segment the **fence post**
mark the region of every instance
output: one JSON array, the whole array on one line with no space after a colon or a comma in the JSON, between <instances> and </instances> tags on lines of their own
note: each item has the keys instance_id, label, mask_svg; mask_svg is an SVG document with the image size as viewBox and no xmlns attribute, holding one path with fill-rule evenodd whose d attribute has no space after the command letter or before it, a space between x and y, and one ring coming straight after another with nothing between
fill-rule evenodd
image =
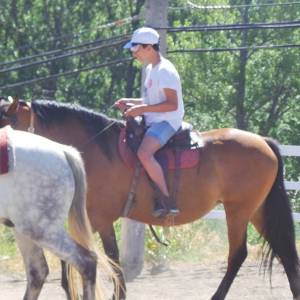
<instances>
[{"instance_id":1,"label":"fence post","mask_svg":"<svg viewBox=\"0 0 300 300\"><path fill-rule=\"evenodd\" d=\"M131 281L138 276L141 272L143 268L144 258L144 224L127 218L122 218L121 239L121 243L120 260L121 264L125 277L126 281Z\"/></svg>"}]
</instances>

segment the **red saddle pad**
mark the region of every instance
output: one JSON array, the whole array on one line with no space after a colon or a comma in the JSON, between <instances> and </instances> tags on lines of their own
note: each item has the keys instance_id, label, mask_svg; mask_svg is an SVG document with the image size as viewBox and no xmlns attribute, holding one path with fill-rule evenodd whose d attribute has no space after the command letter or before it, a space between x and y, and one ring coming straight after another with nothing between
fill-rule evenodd
<instances>
[{"instance_id":1,"label":"red saddle pad","mask_svg":"<svg viewBox=\"0 0 300 300\"><path fill-rule=\"evenodd\" d=\"M3 174L8 173L9 168L8 163L8 145L7 132L7 128L5 127L0 129L0 174Z\"/></svg>"},{"instance_id":2,"label":"red saddle pad","mask_svg":"<svg viewBox=\"0 0 300 300\"><path fill-rule=\"evenodd\" d=\"M122 128L120 133L119 140L119 152L123 161L128 167L132 168L136 165L137 158L136 156L127 145L126 138L126 129ZM182 151L180 157L180 168L190 168L194 167L199 164L200 157L200 153L198 149L188 149ZM170 149L165 149L167 150L162 150L158 152L155 156L158 161L165 166L167 166L169 170L175 170L175 157L174 152Z\"/></svg>"}]
</instances>

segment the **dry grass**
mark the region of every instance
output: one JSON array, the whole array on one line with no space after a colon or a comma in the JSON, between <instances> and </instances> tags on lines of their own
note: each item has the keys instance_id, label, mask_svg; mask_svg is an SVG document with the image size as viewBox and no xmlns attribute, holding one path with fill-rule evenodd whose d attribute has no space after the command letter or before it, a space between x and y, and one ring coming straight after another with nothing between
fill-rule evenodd
<instances>
[{"instance_id":1,"label":"dry grass","mask_svg":"<svg viewBox=\"0 0 300 300\"><path fill-rule=\"evenodd\" d=\"M15 274L23 274L24 272L24 267L22 257L19 251L17 250L14 256L0 256L0 271ZM53 273L60 272L60 263L59 259L52 254L45 250L45 254L46 258L50 271L50 273Z\"/></svg>"}]
</instances>

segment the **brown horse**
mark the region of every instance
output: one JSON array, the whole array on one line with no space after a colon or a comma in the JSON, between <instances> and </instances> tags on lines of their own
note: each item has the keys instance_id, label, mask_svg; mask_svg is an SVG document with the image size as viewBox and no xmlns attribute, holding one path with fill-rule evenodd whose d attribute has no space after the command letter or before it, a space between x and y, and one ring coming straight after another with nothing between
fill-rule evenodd
<instances>
[{"instance_id":1,"label":"brown horse","mask_svg":"<svg viewBox=\"0 0 300 300\"><path fill-rule=\"evenodd\" d=\"M274 142L255 134L235 129L220 129L201 133L204 145L200 150L201 159L200 166L182 170L177 199L181 214L177 216L172 224L179 225L198 219L214 208L217 203L223 203L228 227L229 251L227 271L212 299L224 299L238 271L247 255L246 237L247 225L250 221L267 242L263 257L265 267L271 268L275 256L282 263L288 278L294 299L300 300L300 279L298 257L295 245L294 228L291 210L283 182L283 164L278 148ZM118 251L113 224L121 215L126 201L134 170L130 169L123 163L118 150L118 139L123 122L115 120L76 105L59 103L51 101L34 101L31 105L25 102L12 102L1 100L0 105L1 126L11 124L14 128L26 130L33 127L36 133L65 144L73 145L82 152L87 173L89 189L87 203L87 210L92 226L101 236L106 253L118 263ZM152 217L153 191L144 172L139 180L135 205L130 212L129 217L144 223L165 226L170 223L165 220ZM125 292L121 291L121 298L125 298Z\"/></svg>"}]
</instances>

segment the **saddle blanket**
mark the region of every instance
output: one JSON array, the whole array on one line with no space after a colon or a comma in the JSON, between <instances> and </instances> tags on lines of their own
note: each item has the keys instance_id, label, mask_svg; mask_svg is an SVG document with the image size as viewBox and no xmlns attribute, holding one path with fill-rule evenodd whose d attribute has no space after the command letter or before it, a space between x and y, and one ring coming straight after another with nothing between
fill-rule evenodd
<instances>
[{"instance_id":1,"label":"saddle blanket","mask_svg":"<svg viewBox=\"0 0 300 300\"><path fill-rule=\"evenodd\" d=\"M9 169L8 149L8 147L7 128L8 127L5 127L0 129L0 174L4 174L8 173Z\"/></svg>"},{"instance_id":2,"label":"saddle blanket","mask_svg":"<svg viewBox=\"0 0 300 300\"><path fill-rule=\"evenodd\" d=\"M136 156L127 145L126 138L126 129L122 128L120 133L119 140L119 152L121 157L123 161L128 167L133 168L135 167L137 160ZM200 156L200 152L198 148L194 149L188 149L180 151L180 159L179 166L181 169L192 168L199 164ZM158 151L155 155L155 157L164 168L168 168L169 170L173 170L176 168L175 155L173 149L163 149Z\"/></svg>"}]
</instances>

